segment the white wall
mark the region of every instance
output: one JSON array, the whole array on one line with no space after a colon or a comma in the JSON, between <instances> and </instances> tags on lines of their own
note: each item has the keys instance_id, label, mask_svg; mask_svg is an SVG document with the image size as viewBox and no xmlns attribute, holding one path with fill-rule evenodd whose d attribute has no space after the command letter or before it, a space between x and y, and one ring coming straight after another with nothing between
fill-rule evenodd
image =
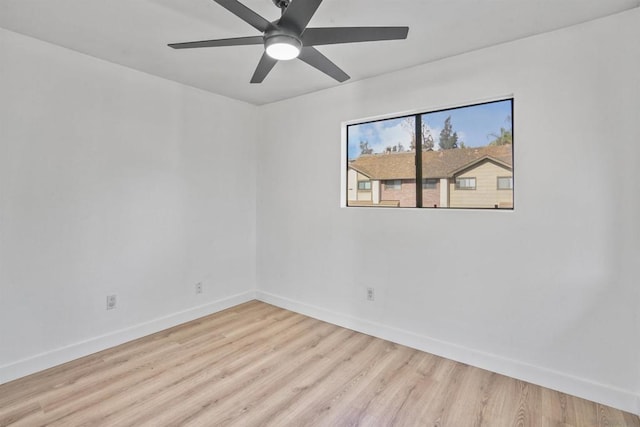
<instances>
[{"instance_id":1,"label":"white wall","mask_svg":"<svg viewBox=\"0 0 640 427\"><path fill-rule=\"evenodd\" d=\"M282 306L452 358L640 413L640 270L640 188L637 167L640 156L640 58L637 45L640 35L640 12L635 10L600 20L263 107L263 141L259 149L257 201L259 297ZM515 212L340 208L341 122L392 113L452 106L514 94L515 100ZM365 287L375 287L376 302L365 300Z\"/></svg>"},{"instance_id":2,"label":"white wall","mask_svg":"<svg viewBox=\"0 0 640 427\"><path fill-rule=\"evenodd\" d=\"M258 108L171 83L0 29L0 382L250 299L256 278L256 228L259 298L308 314L463 361L640 413L640 270L639 182L636 170L639 154L640 62L636 45L640 35L640 14L636 10L583 25ZM515 96L515 212L340 209L340 122L395 112L445 107L511 94ZM105 311L105 296L118 294L118 309ZM376 288L376 302L364 300L367 285ZM192 286L203 280L206 293L196 297ZM474 255L459 263L460 248Z\"/></svg>"},{"instance_id":3,"label":"white wall","mask_svg":"<svg viewBox=\"0 0 640 427\"><path fill-rule=\"evenodd\" d=\"M0 383L28 373L254 298L255 282L255 124L256 107L173 83L0 29ZM118 294L118 308L106 312L105 308L107 294ZM204 282L204 294L195 295L195 282Z\"/></svg>"}]
</instances>

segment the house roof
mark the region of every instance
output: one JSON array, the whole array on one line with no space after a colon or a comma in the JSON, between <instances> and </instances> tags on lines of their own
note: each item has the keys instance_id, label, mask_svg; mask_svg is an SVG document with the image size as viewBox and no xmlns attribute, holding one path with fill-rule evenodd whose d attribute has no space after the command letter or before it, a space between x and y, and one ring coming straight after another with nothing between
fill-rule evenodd
<instances>
[{"instance_id":1,"label":"house roof","mask_svg":"<svg viewBox=\"0 0 640 427\"><path fill-rule=\"evenodd\" d=\"M422 170L423 178L450 178L461 171L485 160L493 161L507 168L512 168L512 145L503 145L432 151L422 152ZM415 179L415 152L403 152L398 153L363 155L349 163L349 167L373 179L387 180L392 179Z\"/></svg>"}]
</instances>

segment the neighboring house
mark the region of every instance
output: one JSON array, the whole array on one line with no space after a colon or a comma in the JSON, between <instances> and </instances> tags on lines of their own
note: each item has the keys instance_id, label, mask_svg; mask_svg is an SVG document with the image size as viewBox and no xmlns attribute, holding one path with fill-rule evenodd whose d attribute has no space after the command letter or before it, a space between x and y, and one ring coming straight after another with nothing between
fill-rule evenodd
<instances>
[{"instance_id":1,"label":"neighboring house","mask_svg":"<svg viewBox=\"0 0 640 427\"><path fill-rule=\"evenodd\" d=\"M512 145L504 145L422 152L422 172L423 176L422 193L424 207L513 208ZM415 173L415 152L410 152L364 155L348 163L347 188L348 206L388 206L415 207L416 184Z\"/></svg>"}]
</instances>

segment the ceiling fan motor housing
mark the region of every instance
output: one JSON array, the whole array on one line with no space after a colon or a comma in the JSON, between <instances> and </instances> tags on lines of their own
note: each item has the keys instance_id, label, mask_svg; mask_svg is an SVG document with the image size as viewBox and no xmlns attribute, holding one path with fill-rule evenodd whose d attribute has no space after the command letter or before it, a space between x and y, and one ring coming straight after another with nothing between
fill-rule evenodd
<instances>
[{"instance_id":1,"label":"ceiling fan motor housing","mask_svg":"<svg viewBox=\"0 0 640 427\"><path fill-rule=\"evenodd\" d=\"M283 60L292 59L298 56L302 47L302 42L296 33L281 27L267 31L264 35L264 43L265 49L270 56ZM273 56L273 49L284 49L288 51L281 56L277 54Z\"/></svg>"}]
</instances>

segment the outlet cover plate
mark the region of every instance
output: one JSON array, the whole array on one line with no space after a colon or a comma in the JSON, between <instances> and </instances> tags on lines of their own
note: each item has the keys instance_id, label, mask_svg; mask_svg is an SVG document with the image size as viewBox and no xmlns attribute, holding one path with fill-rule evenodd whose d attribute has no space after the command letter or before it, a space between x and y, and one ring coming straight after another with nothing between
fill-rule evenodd
<instances>
[{"instance_id":1,"label":"outlet cover plate","mask_svg":"<svg viewBox=\"0 0 640 427\"><path fill-rule=\"evenodd\" d=\"M367 287L366 290L366 299L369 301L374 301L375 299L375 289L371 287Z\"/></svg>"},{"instance_id":2,"label":"outlet cover plate","mask_svg":"<svg viewBox=\"0 0 640 427\"><path fill-rule=\"evenodd\" d=\"M116 308L117 298L116 300L116 295L108 295L106 299L106 309L109 310L114 309Z\"/></svg>"}]
</instances>

